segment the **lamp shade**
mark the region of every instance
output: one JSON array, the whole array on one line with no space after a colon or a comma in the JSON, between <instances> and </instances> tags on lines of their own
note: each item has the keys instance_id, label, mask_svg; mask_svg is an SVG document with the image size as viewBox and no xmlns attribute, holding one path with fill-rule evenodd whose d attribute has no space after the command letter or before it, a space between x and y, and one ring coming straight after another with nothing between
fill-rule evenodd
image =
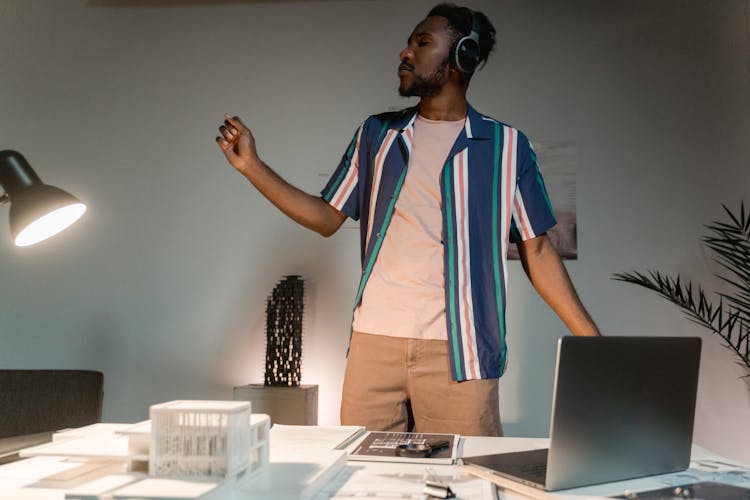
<instances>
[{"instance_id":1,"label":"lamp shade","mask_svg":"<svg viewBox=\"0 0 750 500\"><path fill-rule=\"evenodd\" d=\"M20 153L10 150L0 151L0 183L6 192L5 201L10 201L10 226L12 238L17 246L28 246L43 240L65 229L82 216L86 209L85 205L72 195L58 188L43 184L26 160Z\"/></svg>"}]
</instances>

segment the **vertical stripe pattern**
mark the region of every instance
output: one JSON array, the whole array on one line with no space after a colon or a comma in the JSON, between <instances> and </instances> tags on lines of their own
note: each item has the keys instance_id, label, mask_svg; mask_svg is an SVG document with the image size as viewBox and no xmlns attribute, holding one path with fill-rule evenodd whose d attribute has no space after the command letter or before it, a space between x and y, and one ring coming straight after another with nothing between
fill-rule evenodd
<instances>
[{"instance_id":1,"label":"vertical stripe pattern","mask_svg":"<svg viewBox=\"0 0 750 500\"><path fill-rule=\"evenodd\" d=\"M384 163L391 146L398 134L398 130L394 129L389 129L375 157L375 162L373 172L373 178L370 202L366 246L368 248L373 228L373 222L376 211L376 206Z\"/></svg>"},{"instance_id":2,"label":"vertical stripe pattern","mask_svg":"<svg viewBox=\"0 0 750 500\"><path fill-rule=\"evenodd\" d=\"M529 216L527 212L522 194L520 190L516 190L513 201L512 212L518 230L523 240L529 239L535 236ZM516 144L514 148L514 153L517 148L517 140L513 140ZM517 131L513 129L513 135L517 137ZM514 167L516 164L516 160L514 157L513 163Z\"/></svg>"},{"instance_id":3,"label":"vertical stripe pattern","mask_svg":"<svg viewBox=\"0 0 750 500\"><path fill-rule=\"evenodd\" d=\"M502 171L504 175L502 190L502 210L503 218L501 230L503 276L507 277L507 255L512 213L512 205L515 195L516 182L517 146L518 141L517 130L507 126L503 125ZM504 281L505 292L507 292L507 278Z\"/></svg>"},{"instance_id":4,"label":"vertical stripe pattern","mask_svg":"<svg viewBox=\"0 0 750 500\"><path fill-rule=\"evenodd\" d=\"M445 235L444 254L446 278L445 282L446 294L446 321L448 332L451 365L455 380L465 380L466 377L461 355L462 350L459 329L459 320L456 309L456 260L454 247L455 235L455 228L454 224L455 214L451 171L451 163L449 160L444 167L443 178L444 208L443 206Z\"/></svg>"},{"instance_id":5,"label":"vertical stripe pattern","mask_svg":"<svg viewBox=\"0 0 750 500\"><path fill-rule=\"evenodd\" d=\"M349 165L346 171L346 174L336 190L330 198L330 204L335 208L340 211L356 186L359 172L359 157L361 136L363 127L360 127L358 133L354 149L351 153Z\"/></svg>"},{"instance_id":6,"label":"vertical stripe pattern","mask_svg":"<svg viewBox=\"0 0 750 500\"><path fill-rule=\"evenodd\" d=\"M506 271L505 267L508 243L506 239L499 236L506 234L500 224L506 225L506 218L500 220L499 203L502 203L501 173L502 169L501 158L501 126L498 122L494 122L493 146L493 164L491 210L492 246L494 289L502 359L506 360L505 301L505 281Z\"/></svg>"},{"instance_id":7,"label":"vertical stripe pattern","mask_svg":"<svg viewBox=\"0 0 750 500\"><path fill-rule=\"evenodd\" d=\"M453 158L453 183L455 198L456 243L457 249L456 261L457 267L458 312L462 329L462 339L463 363L467 378L474 379L479 378L477 347L471 277L471 253L469 229L469 195L468 172L468 149L463 149Z\"/></svg>"}]
</instances>

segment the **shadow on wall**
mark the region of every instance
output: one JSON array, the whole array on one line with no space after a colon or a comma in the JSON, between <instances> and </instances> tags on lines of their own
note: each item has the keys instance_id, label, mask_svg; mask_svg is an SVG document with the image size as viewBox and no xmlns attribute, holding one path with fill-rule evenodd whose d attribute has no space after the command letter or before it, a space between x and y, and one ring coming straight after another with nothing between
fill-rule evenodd
<instances>
[{"instance_id":1,"label":"shadow on wall","mask_svg":"<svg viewBox=\"0 0 750 500\"><path fill-rule=\"evenodd\" d=\"M266 301L276 284L286 275L300 275L305 282L302 348L302 383L337 385L332 394L338 394L343 370L351 316L350 306L357 283L343 283L351 273L341 272L341 266L358 265L358 260L348 258L357 256L357 233L342 230L332 238L323 238L289 221L284 221L279 232L268 238L257 238L254 250L256 256L253 262L246 263L244 290L236 296L236 302L228 306L225 322L216 329L217 360L221 366L214 376L229 387L250 383L261 383L264 377Z\"/></svg>"},{"instance_id":2,"label":"shadow on wall","mask_svg":"<svg viewBox=\"0 0 750 500\"><path fill-rule=\"evenodd\" d=\"M508 287L507 326L508 336L507 340L508 360L506 372L500 381L500 407L505 436L532 437L547 437L549 432L549 423L557 342L557 338L565 334L564 328L561 323L559 330L551 331L548 325L555 320L548 315L554 315L536 294L528 283L524 283L525 277L519 266L511 263L509 272L510 278ZM512 270L518 266L517 273Z\"/></svg>"}]
</instances>

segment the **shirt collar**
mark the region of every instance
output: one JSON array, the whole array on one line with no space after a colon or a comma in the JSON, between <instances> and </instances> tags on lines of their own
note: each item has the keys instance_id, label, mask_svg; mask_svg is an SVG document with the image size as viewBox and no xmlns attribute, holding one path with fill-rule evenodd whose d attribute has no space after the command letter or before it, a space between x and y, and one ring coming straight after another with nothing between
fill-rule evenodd
<instances>
[{"instance_id":1,"label":"shirt collar","mask_svg":"<svg viewBox=\"0 0 750 500\"><path fill-rule=\"evenodd\" d=\"M467 139L490 139L493 135L493 129L492 124L496 121L479 113L468 103L467 119L464 128ZM400 113L392 122L389 128L397 130L402 134L408 129L413 129L413 125L417 114L418 108L415 106L402 110Z\"/></svg>"}]
</instances>

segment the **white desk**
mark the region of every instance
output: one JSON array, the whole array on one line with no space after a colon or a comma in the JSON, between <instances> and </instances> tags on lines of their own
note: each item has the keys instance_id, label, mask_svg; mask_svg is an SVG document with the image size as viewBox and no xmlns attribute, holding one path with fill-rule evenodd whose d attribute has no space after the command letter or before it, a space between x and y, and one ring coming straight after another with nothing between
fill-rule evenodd
<instances>
[{"instance_id":1,"label":"white desk","mask_svg":"<svg viewBox=\"0 0 750 500\"><path fill-rule=\"evenodd\" d=\"M513 489L498 488L497 499L508 499L547 498L557 500L582 500L597 499L632 492L645 491L701 481L722 482L750 488L750 467L721 457L697 446L693 446L690 467L687 471L567 490L553 494L515 484L511 481L505 481L513 485ZM427 467L422 465L383 463L369 463L360 469L356 469L361 463L349 461L346 469L317 496L316 500L331 498L339 500L356 500L368 495L379 499L386 498L385 494L399 483L408 491L419 491L418 482L424 478ZM548 440L536 438L490 438L468 437L462 439L463 448L458 450L460 456L467 457L548 447ZM492 498L469 477L455 466L430 466L434 473L449 483L459 498L476 499ZM389 498L406 498L400 495ZM528 496L517 491L529 492ZM465 491L470 496L461 496Z\"/></svg>"},{"instance_id":2,"label":"white desk","mask_svg":"<svg viewBox=\"0 0 750 500\"><path fill-rule=\"evenodd\" d=\"M319 500L334 498L340 500L370 498L381 500L389 498L418 498L422 490L424 480L430 474L448 482L461 499L524 498L520 494L501 489L495 498L495 490L488 482L463 473L455 466L350 461L334 475L321 474L319 478L324 484L312 498ZM125 473L122 463L97 460L74 460L58 456L38 456L0 466L0 498L12 500L65 500L65 491L105 476L116 480L119 474ZM626 491L640 491L693 482L710 480L750 487L750 469L694 446L692 467L684 472L565 491L564 494L550 495L536 492L556 499L577 500L620 494ZM465 457L543 447L547 446L547 439L517 438L487 438L470 437L462 439L458 454ZM288 461L294 452L313 460L326 454L326 450L315 450L322 445L313 439L293 450L291 445L299 440L296 436L285 443L282 434L275 437L272 430L271 441L272 463L287 460L286 464L295 464ZM223 487L215 488L212 494L196 497L202 500L233 500L263 498L296 498L295 489L291 486L284 491L276 490L274 494ZM114 447L105 445L107 433L112 433L113 425L100 424L100 432L96 438L102 442L102 449L112 454ZM277 481L279 471L295 469L283 466L277 469ZM310 428L313 433L323 431Z\"/></svg>"}]
</instances>

